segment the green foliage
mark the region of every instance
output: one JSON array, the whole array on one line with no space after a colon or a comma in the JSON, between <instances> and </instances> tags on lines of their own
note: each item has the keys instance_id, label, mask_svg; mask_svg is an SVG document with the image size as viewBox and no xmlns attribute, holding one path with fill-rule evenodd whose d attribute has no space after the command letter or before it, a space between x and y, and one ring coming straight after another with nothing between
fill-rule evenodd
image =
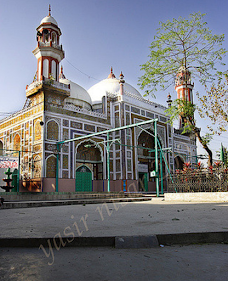
<instances>
[{"instance_id":1,"label":"green foliage","mask_svg":"<svg viewBox=\"0 0 228 281\"><path fill-rule=\"evenodd\" d=\"M152 94L159 89L165 90L171 85L173 85L174 79L180 67L183 66L192 73L192 78L196 77L203 86L209 81L213 81L216 75L222 74L216 69L217 63L223 64L222 59L226 51L222 46L224 39L224 35L213 35L211 31L207 28L207 23L202 21L205 14L198 13L189 14L189 19L185 19L181 17L164 23L160 22L160 26L157 30L157 34L154 36L154 40L151 44L150 49L149 59L145 64L141 65L141 70L145 73L139 80L139 84L141 88L146 90L146 95L150 93Z\"/></svg>"},{"instance_id":2,"label":"green foliage","mask_svg":"<svg viewBox=\"0 0 228 281\"><path fill-rule=\"evenodd\" d=\"M184 120L183 125L184 125L182 134L189 133L187 132L192 132L196 127L194 117L194 113L196 108L195 105L188 101L184 100L177 99L173 101L171 106L165 111L168 116L169 114L169 123L173 125L174 121L179 119L180 115L184 118Z\"/></svg>"},{"instance_id":3,"label":"green foliage","mask_svg":"<svg viewBox=\"0 0 228 281\"><path fill-rule=\"evenodd\" d=\"M210 141L211 143L212 138L213 138L211 134L207 133L207 134L204 135L206 136L202 136L202 138L203 144L208 145L209 145Z\"/></svg>"}]
</instances>

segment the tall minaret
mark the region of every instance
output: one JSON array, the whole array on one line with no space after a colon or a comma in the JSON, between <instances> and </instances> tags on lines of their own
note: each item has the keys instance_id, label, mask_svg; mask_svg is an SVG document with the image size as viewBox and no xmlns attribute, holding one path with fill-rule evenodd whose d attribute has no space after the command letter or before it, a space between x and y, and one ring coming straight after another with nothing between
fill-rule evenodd
<instances>
[{"instance_id":1,"label":"tall minaret","mask_svg":"<svg viewBox=\"0 0 228 281\"><path fill-rule=\"evenodd\" d=\"M194 83L191 82L191 72L188 70L183 66L181 66L176 76L175 83L175 89L177 92L177 99L181 99L193 103L193 92ZM183 128L183 116L180 116L179 121L179 129Z\"/></svg>"},{"instance_id":2,"label":"tall minaret","mask_svg":"<svg viewBox=\"0 0 228 281\"><path fill-rule=\"evenodd\" d=\"M33 52L38 61L37 68L37 80L40 81L46 78L52 78L58 82L59 76L59 64L64 57L64 52L61 44L60 46L60 41L61 31L55 19L51 15L51 8L49 4L49 15L42 19L40 24L37 29L37 39L38 43L37 46Z\"/></svg>"}]
</instances>

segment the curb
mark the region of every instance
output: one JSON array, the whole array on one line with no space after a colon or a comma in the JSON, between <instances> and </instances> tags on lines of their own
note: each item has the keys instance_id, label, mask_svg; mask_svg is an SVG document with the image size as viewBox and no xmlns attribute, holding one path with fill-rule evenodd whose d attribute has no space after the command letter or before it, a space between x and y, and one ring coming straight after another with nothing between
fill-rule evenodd
<instances>
[{"instance_id":1,"label":"curb","mask_svg":"<svg viewBox=\"0 0 228 281\"><path fill-rule=\"evenodd\" d=\"M56 245L64 247L114 247L120 249L146 248L159 247L159 245L164 245L168 246L177 244L184 245L207 243L228 243L228 232L204 232L202 233L187 233L169 234L165 234L138 236L123 236L101 237L67 237L37 238L0 238L0 247L23 247L28 248L35 247L39 248L41 245L45 248L51 246L56 249Z\"/></svg>"},{"instance_id":2,"label":"curb","mask_svg":"<svg viewBox=\"0 0 228 281\"><path fill-rule=\"evenodd\" d=\"M38 201L30 201L12 202L8 202L6 201L2 207L2 209L21 208L45 207L54 206L73 205L94 204L110 203L127 202L147 201L151 201L153 199L150 197L140 197L138 198L120 198L100 199L76 199L78 200L73 199L67 200Z\"/></svg>"}]
</instances>

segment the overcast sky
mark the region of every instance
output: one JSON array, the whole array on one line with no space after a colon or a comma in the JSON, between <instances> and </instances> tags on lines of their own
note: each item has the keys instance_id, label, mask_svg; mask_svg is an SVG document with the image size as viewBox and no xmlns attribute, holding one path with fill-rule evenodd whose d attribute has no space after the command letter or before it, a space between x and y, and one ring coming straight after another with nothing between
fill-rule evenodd
<instances>
[{"instance_id":1,"label":"overcast sky","mask_svg":"<svg viewBox=\"0 0 228 281\"><path fill-rule=\"evenodd\" d=\"M211 1L201 0L184 1L176 0L90 0L61 0L50 1L0 0L0 59L0 83L1 87L0 106L0 112L13 112L21 109L25 101L25 87L32 82L37 66L36 58L32 53L36 46L36 29L44 17L48 15L48 5L51 4L52 15L56 20L62 32L61 41L65 54L65 58L62 63L66 77L88 90L91 86L108 77L111 65L117 78L122 70L127 82L139 90L138 83L138 78L143 74L140 70L140 65L146 62L149 51L149 47L159 26L159 21L171 20L180 16L187 18L190 13L197 12L206 13L205 19L213 33L219 34L224 33L226 37L226 45L228 50L228 19L227 15L228 7L228 1L224 0ZM219 149L221 142L228 148L228 133L221 136L216 136L210 146L213 152ZM176 94L174 89L170 88L165 92L159 92L155 101L166 105L165 101L169 92L174 99ZM203 132L207 132L205 120L199 120L198 124ZM204 91L195 81L195 91ZM224 61L228 66L228 56ZM199 153L205 153L199 149Z\"/></svg>"}]
</instances>

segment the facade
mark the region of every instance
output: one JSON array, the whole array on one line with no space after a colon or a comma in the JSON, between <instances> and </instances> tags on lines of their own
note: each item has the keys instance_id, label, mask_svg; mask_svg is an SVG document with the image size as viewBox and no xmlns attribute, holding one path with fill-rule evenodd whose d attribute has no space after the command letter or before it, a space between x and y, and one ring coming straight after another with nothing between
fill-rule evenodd
<instances>
[{"instance_id":1,"label":"facade","mask_svg":"<svg viewBox=\"0 0 228 281\"><path fill-rule=\"evenodd\" d=\"M37 60L37 72L33 82L26 87L26 100L23 109L12 115L0 121L0 146L6 153L11 150L20 151L20 191L33 191L56 192L56 170L58 166L58 192L90 191L107 191L107 133L80 141L69 142L62 145L59 153L57 149L57 142L140 122L158 118L157 128L159 141L162 148L171 148L172 152L165 153L169 168L172 171L180 166L186 161L193 161L196 154L196 146L195 139L182 135L178 132L174 132L173 128L167 123L168 119L165 113L166 107L162 105L144 99L138 91L124 80L123 73L117 79L112 69L107 78L96 84L87 91L83 87L65 78L62 66L60 71L60 63L64 58L64 51L60 42L61 31L56 21L49 12L48 16L43 19L37 29L37 46L33 52ZM110 187L110 191L129 191L134 190L155 191L155 180L151 172L155 170L153 127L152 123L141 128L136 127L110 133ZM167 176L167 168L163 162L163 176Z\"/></svg>"}]
</instances>

